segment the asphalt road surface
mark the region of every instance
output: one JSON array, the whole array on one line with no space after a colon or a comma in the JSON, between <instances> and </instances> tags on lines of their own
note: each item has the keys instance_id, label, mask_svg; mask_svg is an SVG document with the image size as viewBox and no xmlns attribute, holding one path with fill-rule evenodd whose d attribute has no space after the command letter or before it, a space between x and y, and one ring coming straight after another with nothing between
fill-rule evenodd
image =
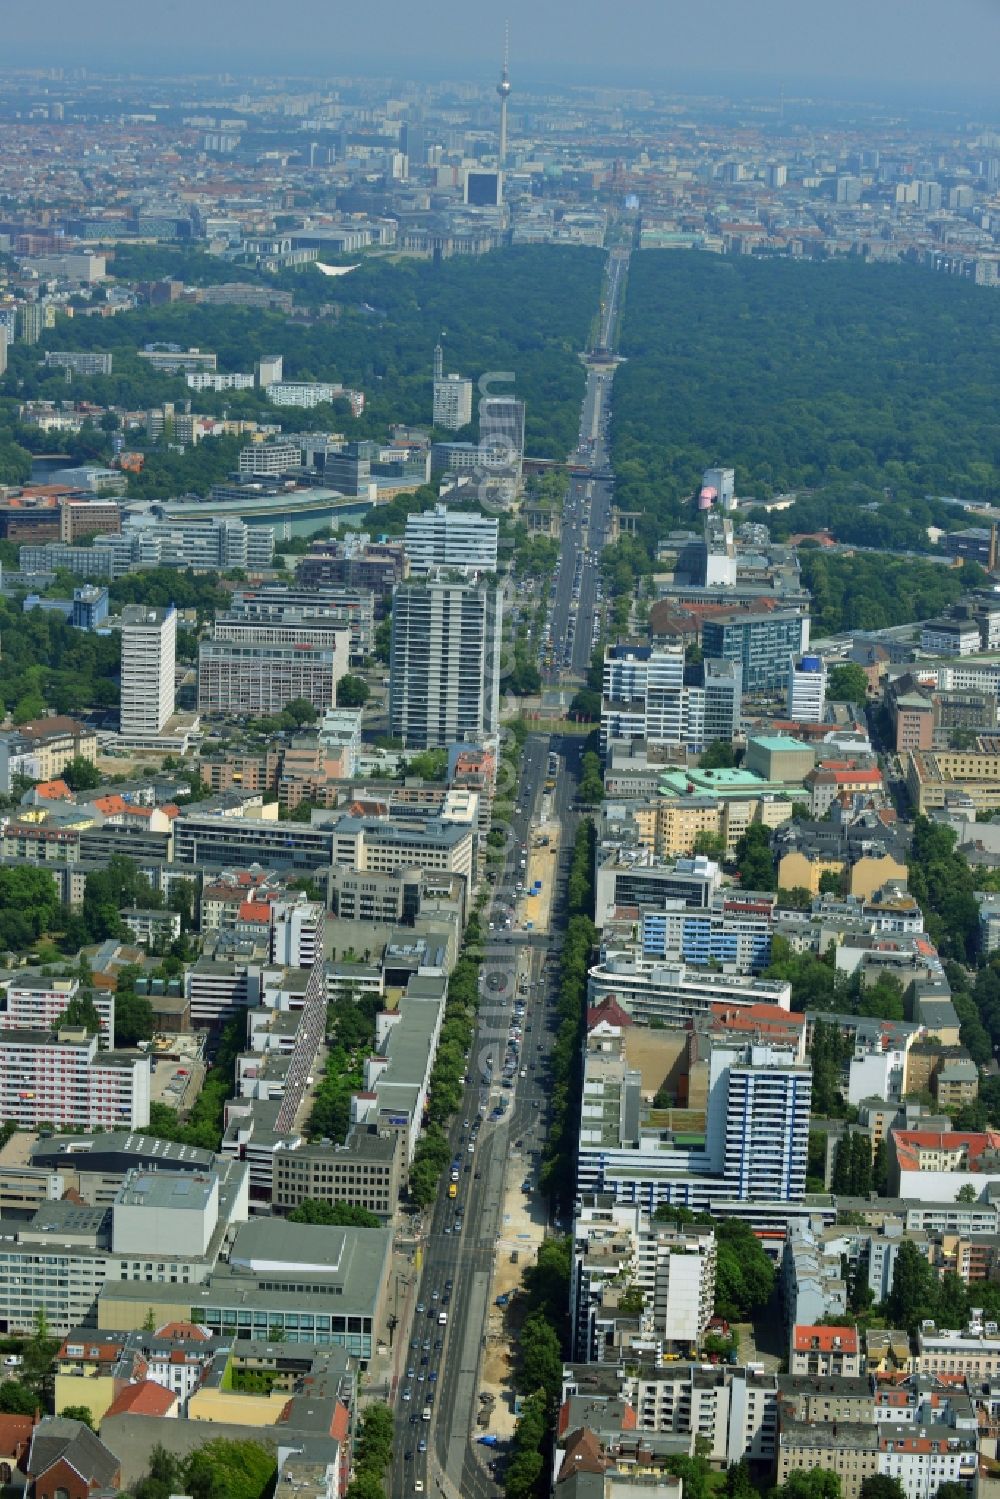
<instances>
[{"instance_id":1,"label":"asphalt road surface","mask_svg":"<svg viewBox=\"0 0 1000 1499\"><path fill-rule=\"evenodd\" d=\"M447 1181L422 1224L422 1268L410 1326L404 1320L394 1334L408 1345L398 1386L391 1393L398 1428L389 1491L393 1499L420 1492L472 1499L496 1499L500 1492L488 1469L496 1450L475 1443L480 1366L497 1241L501 1229L507 1160L516 1140L524 1153L541 1148L548 1122L548 1061L555 1029L556 958L565 921L565 893L573 839L579 820L573 805L582 747L572 736L533 735L525 742L508 842L483 924L488 931L480 1007L470 1055L464 1099L450 1131L452 1157L459 1174L457 1198L449 1199ZM595 562L605 536L612 489L611 480L581 477L573 479L564 516L562 556L552 617L561 642L554 661L560 667L566 652L573 671L585 671L591 655L598 569ZM553 751L561 756L549 817L562 825L549 932L520 931L515 922L516 889ZM605 474L608 462L605 438L613 368L590 367L581 416L580 449L573 462ZM513 1008L521 974L528 979L521 1040L511 1089L499 1087L510 1035ZM627 258L611 255L602 320L603 338L614 329ZM421 1418L429 1403L430 1420Z\"/></svg>"}]
</instances>

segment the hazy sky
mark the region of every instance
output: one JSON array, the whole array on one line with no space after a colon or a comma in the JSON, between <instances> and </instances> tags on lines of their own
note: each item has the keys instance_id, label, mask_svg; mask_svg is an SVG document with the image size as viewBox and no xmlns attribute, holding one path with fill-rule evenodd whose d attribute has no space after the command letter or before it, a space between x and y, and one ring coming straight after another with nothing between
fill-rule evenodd
<instances>
[{"instance_id":1,"label":"hazy sky","mask_svg":"<svg viewBox=\"0 0 1000 1499\"><path fill-rule=\"evenodd\" d=\"M488 7L473 0L194 0L50 0L38 8L5 0L3 26L6 61L15 64L52 62L121 65L153 71L180 64L199 71L294 67L338 73L356 67L402 77L410 73L491 77L501 54L504 16L510 15L513 80L627 78L698 90L715 75L728 87L781 78L788 91L818 81L863 84L867 94L913 92L990 102L995 94L1000 43L1000 0L502 0Z\"/></svg>"}]
</instances>

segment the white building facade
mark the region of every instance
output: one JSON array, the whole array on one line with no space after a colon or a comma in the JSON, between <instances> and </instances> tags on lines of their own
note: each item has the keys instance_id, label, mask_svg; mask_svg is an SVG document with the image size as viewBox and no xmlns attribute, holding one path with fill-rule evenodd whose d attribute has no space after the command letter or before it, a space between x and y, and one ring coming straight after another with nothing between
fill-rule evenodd
<instances>
[{"instance_id":1,"label":"white building facade","mask_svg":"<svg viewBox=\"0 0 1000 1499\"><path fill-rule=\"evenodd\" d=\"M176 610L172 607L158 608L136 605L125 607L122 616L120 725L122 734L132 738L153 738L161 733L175 709Z\"/></svg>"}]
</instances>

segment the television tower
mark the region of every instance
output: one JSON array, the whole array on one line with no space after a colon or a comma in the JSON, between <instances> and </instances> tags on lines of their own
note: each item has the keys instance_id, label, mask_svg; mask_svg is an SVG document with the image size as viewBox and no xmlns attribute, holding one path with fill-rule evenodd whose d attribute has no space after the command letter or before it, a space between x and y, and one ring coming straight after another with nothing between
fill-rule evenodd
<instances>
[{"instance_id":1,"label":"television tower","mask_svg":"<svg viewBox=\"0 0 1000 1499\"><path fill-rule=\"evenodd\" d=\"M498 166L501 173L505 169L507 150L507 102L512 89L509 77L509 21L505 27L505 41L504 58L501 77L495 88L500 99L500 126Z\"/></svg>"}]
</instances>

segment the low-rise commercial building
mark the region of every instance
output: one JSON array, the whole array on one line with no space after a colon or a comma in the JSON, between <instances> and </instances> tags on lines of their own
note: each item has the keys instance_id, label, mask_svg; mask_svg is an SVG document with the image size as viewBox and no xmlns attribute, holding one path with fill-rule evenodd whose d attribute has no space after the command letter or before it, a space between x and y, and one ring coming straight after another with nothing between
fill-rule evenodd
<instances>
[{"instance_id":1,"label":"low-rise commercial building","mask_svg":"<svg viewBox=\"0 0 1000 1499\"><path fill-rule=\"evenodd\" d=\"M41 1309L54 1333L62 1337L74 1327L94 1326L99 1296L109 1287L135 1290L137 1304L145 1300L145 1309L132 1326L141 1327L159 1296L177 1293L173 1306L186 1307L181 1320L190 1320L192 1290L212 1272L233 1226L247 1218L247 1168L241 1163L220 1162L217 1169L204 1172L168 1168L134 1171L116 1179L110 1198L97 1207L69 1200L43 1202L28 1220L6 1226L0 1237L0 1331L29 1334ZM156 1324L177 1319L176 1311ZM80 1140L85 1152L91 1141Z\"/></svg>"},{"instance_id":2,"label":"low-rise commercial building","mask_svg":"<svg viewBox=\"0 0 1000 1499\"><path fill-rule=\"evenodd\" d=\"M385 1309L393 1279L390 1269L392 1236L389 1230L318 1227L256 1218L239 1226L227 1260L199 1283L186 1286L106 1281L98 1303L98 1327L128 1330L141 1327L152 1308L154 1320L165 1323L182 1317L203 1325L215 1336L230 1336L343 1348L364 1366L375 1351L376 1338L385 1326Z\"/></svg>"},{"instance_id":3,"label":"low-rise commercial building","mask_svg":"<svg viewBox=\"0 0 1000 1499\"><path fill-rule=\"evenodd\" d=\"M299 1143L276 1149L273 1156L272 1203L279 1212L289 1212L306 1200L347 1203L367 1210L388 1221L395 1212L406 1177L406 1134L401 1128L387 1122L353 1127L344 1145Z\"/></svg>"},{"instance_id":4,"label":"low-rise commercial building","mask_svg":"<svg viewBox=\"0 0 1000 1499\"><path fill-rule=\"evenodd\" d=\"M1000 808L1000 759L999 755L949 751L934 752L913 750L907 755L906 770L907 790L915 813L927 815L953 801L963 801L985 811Z\"/></svg>"}]
</instances>

